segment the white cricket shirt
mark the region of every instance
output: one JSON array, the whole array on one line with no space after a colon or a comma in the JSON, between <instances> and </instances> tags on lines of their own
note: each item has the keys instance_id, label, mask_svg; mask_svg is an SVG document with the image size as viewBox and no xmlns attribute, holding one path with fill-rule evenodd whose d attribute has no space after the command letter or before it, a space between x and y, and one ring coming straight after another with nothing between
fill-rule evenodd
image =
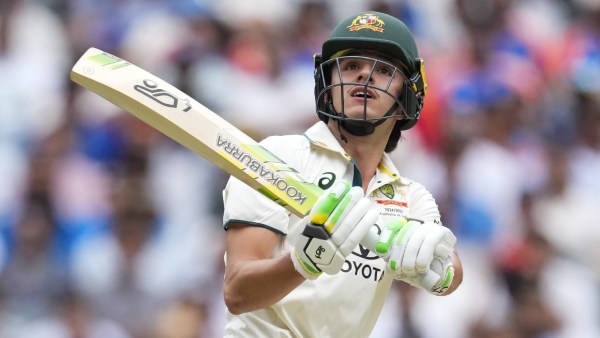
<instances>
[{"instance_id":1,"label":"white cricket shirt","mask_svg":"<svg viewBox=\"0 0 600 338\"><path fill-rule=\"evenodd\" d=\"M341 273L334 275L323 274L314 281L307 280L277 303L267 308L239 315L227 314L226 337L254 338L259 337L316 337L320 338L335 337L368 337L376 323L393 280L385 271L385 262L360 245L348 256ZM345 179L351 182L360 178L353 162L323 122L318 122L302 135L274 136L263 140L261 144L300 172L306 180L319 184L323 188L329 187L333 180ZM224 224L226 229L228 222L238 222L267 228L286 237L282 246L275 249L273 256L287 255L307 222L291 213L235 178L231 178L224 191ZM432 196L422 185L400 176L396 168L385 153L366 194L376 202L384 221L388 218L400 216L416 218L428 222L441 223L438 208Z\"/></svg>"}]
</instances>

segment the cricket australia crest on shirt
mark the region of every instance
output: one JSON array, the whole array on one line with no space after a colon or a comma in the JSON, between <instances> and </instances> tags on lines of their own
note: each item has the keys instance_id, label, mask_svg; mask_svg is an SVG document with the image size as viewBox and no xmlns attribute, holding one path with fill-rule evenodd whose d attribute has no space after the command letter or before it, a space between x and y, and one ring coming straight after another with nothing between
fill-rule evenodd
<instances>
[{"instance_id":1,"label":"cricket australia crest on shirt","mask_svg":"<svg viewBox=\"0 0 600 338\"><path fill-rule=\"evenodd\" d=\"M407 215L408 207L408 201L406 196L404 193L396 191L396 188L391 184L386 184L381 187L373 193L375 202L380 206L380 214L383 216L392 216L396 217L403 216L405 217Z\"/></svg>"}]
</instances>

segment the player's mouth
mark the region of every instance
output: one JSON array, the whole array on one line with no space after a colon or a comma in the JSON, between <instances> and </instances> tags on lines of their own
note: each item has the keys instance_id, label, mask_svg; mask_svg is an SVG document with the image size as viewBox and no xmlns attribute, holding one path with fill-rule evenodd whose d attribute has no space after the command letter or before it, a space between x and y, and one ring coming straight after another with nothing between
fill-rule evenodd
<instances>
[{"instance_id":1,"label":"player's mouth","mask_svg":"<svg viewBox=\"0 0 600 338\"><path fill-rule=\"evenodd\" d=\"M377 97L374 91L365 87L366 86L360 86L353 88L349 93L351 97L355 98L359 98L363 100L366 99L373 99Z\"/></svg>"}]
</instances>

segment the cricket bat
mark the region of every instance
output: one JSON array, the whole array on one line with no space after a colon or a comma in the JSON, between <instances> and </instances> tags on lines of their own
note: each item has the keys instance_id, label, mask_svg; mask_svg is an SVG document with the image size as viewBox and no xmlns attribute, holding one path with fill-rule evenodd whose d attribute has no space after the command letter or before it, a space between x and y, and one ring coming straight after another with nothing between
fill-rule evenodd
<instances>
[{"instance_id":1,"label":"cricket bat","mask_svg":"<svg viewBox=\"0 0 600 338\"><path fill-rule=\"evenodd\" d=\"M247 135L212 111L170 84L135 65L120 58L95 48L89 48L80 58L72 68L70 78L76 83L94 92L138 118L170 138L208 160L229 174L235 177L296 215L301 217L306 215L323 192L321 188L303 178L300 173ZM369 249L373 249L377 239L375 227L362 243Z\"/></svg>"}]
</instances>

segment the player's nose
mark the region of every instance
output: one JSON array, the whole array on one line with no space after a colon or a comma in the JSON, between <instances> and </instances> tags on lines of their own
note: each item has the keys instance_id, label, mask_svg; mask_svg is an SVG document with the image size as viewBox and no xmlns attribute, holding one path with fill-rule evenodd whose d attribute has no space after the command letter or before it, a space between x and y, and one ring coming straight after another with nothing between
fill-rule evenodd
<instances>
[{"instance_id":1,"label":"player's nose","mask_svg":"<svg viewBox=\"0 0 600 338\"><path fill-rule=\"evenodd\" d=\"M373 63L371 62L365 62L359 67L359 71L357 75L358 79L357 83L371 83L374 81L373 76Z\"/></svg>"}]
</instances>

